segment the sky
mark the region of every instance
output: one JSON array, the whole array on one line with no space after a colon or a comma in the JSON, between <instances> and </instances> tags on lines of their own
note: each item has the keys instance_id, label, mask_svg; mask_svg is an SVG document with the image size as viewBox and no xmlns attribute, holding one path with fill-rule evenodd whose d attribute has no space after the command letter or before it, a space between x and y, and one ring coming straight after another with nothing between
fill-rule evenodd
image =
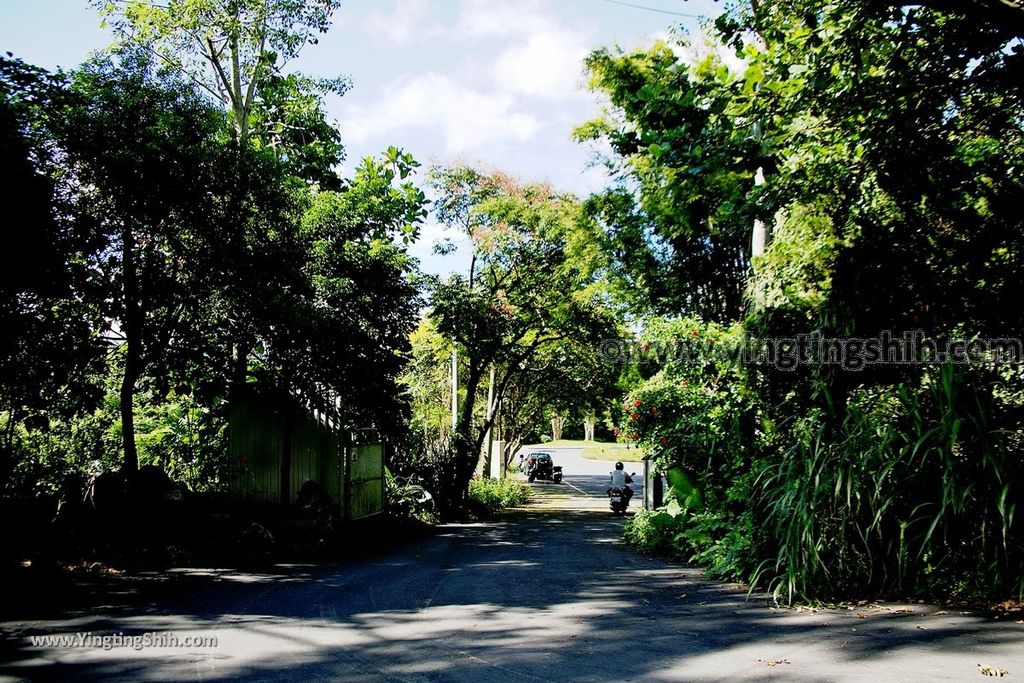
<instances>
[{"instance_id":1,"label":"sky","mask_svg":"<svg viewBox=\"0 0 1024 683\"><path fill-rule=\"evenodd\" d=\"M600 113L600 98L586 89L581 60L599 46L638 47L667 36L670 26L678 25L695 34L699 32L698 16L717 15L722 6L714 0L343 0L330 31L305 49L293 67L310 75L328 77L347 75L354 84L349 92L328 102L329 115L338 122L348 154L341 173L346 174L365 156L378 154L392 144L409 152L426 167L457 162L479 163L509 172L527 181L549 181L555 188L584 196L605 186L603 171L590 165L594 150L570 139L573 128ZM86 0L0 0L0 50L45 68L74 68L93 50L109 45L112 38ZM425 272L444 273L461 269L468 256L464 241L430 221L413 250ZM451 256L433 256L431 246L445 236L463 248Z\"/></svg>"}]
</instances>

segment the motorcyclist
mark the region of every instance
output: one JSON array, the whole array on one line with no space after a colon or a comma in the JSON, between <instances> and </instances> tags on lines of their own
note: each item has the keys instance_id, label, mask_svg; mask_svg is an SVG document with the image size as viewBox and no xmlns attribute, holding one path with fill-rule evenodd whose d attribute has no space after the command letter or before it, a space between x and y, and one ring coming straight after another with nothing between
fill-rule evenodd
<instances>
[{"instance_id":1,"label":"motorcyclist","mask_svg":"<svg viewBox=\"0 0 1024 683\"><path fill-rule=\"evenodd\" d=\"M624 500L627 506L633 495L633 490L627 485L632 483L632 478L624 472L624 466L622 462L616 462L614 470L610 474L611 482L611 486L608 490L609 495L612 488L620 488L623 492Z\"/></svg>"}]
</instances>

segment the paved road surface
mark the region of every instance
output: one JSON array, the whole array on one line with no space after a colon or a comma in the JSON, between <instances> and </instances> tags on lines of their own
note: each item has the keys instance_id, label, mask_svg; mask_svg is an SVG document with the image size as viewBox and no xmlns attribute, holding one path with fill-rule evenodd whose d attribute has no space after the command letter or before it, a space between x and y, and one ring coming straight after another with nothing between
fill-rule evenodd
<instances>
[{"instance_id":1,"label":"paved road surface","mask_svg":"<svg viewBox=\"0 0 1024 683\"><path fill-rule=\"evenodd\" d=\"M611 518L602 497L604 462L588 474L571 454L556 454L568 473L566 485L536 484L532 508L510 513L493 523L447 525L433 536L388 555L329 566L286 566L273 573L190 570L189 591L144 606L100 609L61 620L0 623L8 637L0 655L0 678L162 680L512 681L752 681L756 680L855 681L981 681L978 663L1007 669L1010 681L1024 677L1024 626L956 613L933 616L934 607L887 605L854 610L803 612L770 608L763 600L746 600L743 590L703 579L701 572L630 553L620 544L621 519ZM32 647L27 635L81 632L139 634L168 631L185 635L217 636L217 648L128 649Z\"/></svg>"}]
</instances>

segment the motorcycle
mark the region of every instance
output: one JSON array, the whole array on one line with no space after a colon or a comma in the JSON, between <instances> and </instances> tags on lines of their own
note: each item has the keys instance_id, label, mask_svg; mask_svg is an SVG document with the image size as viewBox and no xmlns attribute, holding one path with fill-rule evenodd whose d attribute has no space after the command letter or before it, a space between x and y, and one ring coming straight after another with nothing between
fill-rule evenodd
<instances>
[{"instance_id":1,"label":"motorcycle","mask_svg":"<svg viewBox=\"0 0 1024 683\"><path fill-rule=\"evenodd\" d=\"M563 477L562 466L552 466L550 469L541 467L535 467L529 470L527 474L528 481L532 483L537 479L545 479L557 484L562 482Z\"/></svg>"},{"instance_id":2,"label":"motorcycle","mask_svg":"<svg viewBox=\"0 0 1024 683\"><path fill-rule=\"evenodd\" d=\"M626 488L612 487L607 492L609 498L610 508L614 515L621 515L626 512L631 496L627 495ZM626 483L632 483L632 478L635 473L626 477Z\"/></svg>"}]
</instances>

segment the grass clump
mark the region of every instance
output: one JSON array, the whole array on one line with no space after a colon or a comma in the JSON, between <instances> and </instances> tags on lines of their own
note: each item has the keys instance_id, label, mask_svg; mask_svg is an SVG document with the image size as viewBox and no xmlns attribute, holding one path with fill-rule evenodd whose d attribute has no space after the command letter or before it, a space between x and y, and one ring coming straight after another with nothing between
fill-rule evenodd
<instances>
[{"instance_id":1,"label":"grass clump","mask_svg":"<svg viewBox=\"0 0 1024 683\"><path fill-rule=\"evenodd\" d=\"M513 479L473 479L469 485L469 497L474 512L485 516L493 514L502 509L519 506L526 502L529 496L529 488L523 483Z\"/></svg>"}]
</instances>

